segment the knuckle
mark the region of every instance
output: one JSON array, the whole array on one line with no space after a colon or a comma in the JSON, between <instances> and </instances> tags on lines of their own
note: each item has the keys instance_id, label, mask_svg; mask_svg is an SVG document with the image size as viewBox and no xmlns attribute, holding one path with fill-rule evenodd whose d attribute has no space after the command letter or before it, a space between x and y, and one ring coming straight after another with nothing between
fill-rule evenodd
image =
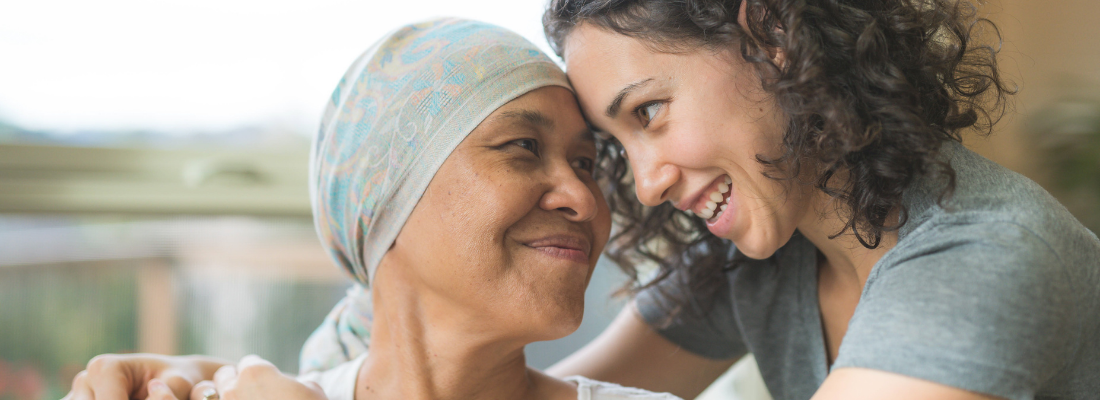
<instances>
[{"instance_id":1,"label":"knuckle","mask_svg":"<svg viewBox=\"0 0 1100 400\"><path fill-rule=\"evenodd\" d=\"M91 373L95 373L101 371L111 368L116 362L116 356L112 354L107 354L103 355L99 355L94 357L88 362L86 370Z\"/></svg>"},{"instance_id":2,"label":"knuckle","mask_svg":"<svg viewBox=\"0 0 1100 400\"><path fill-rule=\"evenodd\" d=\"M238 371L238 375L239 379L244 380L251 380L256 379L260 377L265 373L264 369L254 365L252 366L248 366L243 368Z\"/></svg>"},{"instance_id":3,"label":"knuckle","mask_svg":"<svg viewBox=\"0 0 1100 400\"><path fill-rule=\"evenodd\" d=\"M72 385L74 388L83 384L83 383L87 378L88 372L87 370L83 370L76 374L76 376L74 377Z\"/></svg>"}]
</instances>

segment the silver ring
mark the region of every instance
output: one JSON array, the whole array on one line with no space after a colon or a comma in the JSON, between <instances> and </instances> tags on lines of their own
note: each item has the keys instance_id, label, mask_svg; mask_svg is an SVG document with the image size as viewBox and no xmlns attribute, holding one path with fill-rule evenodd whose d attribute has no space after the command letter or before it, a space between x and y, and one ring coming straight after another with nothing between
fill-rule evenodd
<instances>
[{"instance_id":1,"label":"silver ring","mask_svg":"<svg viewBox=\"0 0 1100 400\"><path fill-rule=\"evenodd\" d=\"M203 394L203 400L218 400L221 398L215 388L208 388L203 391L202 396Z\"/></svg>"}]
</instances>

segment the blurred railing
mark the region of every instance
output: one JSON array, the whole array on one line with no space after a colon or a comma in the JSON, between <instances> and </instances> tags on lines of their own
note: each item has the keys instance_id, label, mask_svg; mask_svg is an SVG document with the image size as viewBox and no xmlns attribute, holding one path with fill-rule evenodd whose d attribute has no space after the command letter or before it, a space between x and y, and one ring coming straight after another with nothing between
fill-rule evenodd
<instances>
[{"instance_id":1,"label":"blurred railing","mask_svg":"<svg viewBox=\"0 0 1100 400\"><path fill-rule=\"evenodd\" d=\"M0 216L0 399L60 398L74 375L94 355L111 352L152 352L168 354L212 354L231 359L251 353L261 354L286 371L296 371L300 345L350 284L319 249L309 220L240 217L149 219L112 222L83 220L73 216Z\"/></svg>"},{"instance_id":2,"label":"blurred railing","mask_svg":"<svg viewBox=\"0 0 1100 400\"><path fill-rule=\"evenodd\" d=\"M202 353L234 358L250 353L262 354L287 371L295 371L299 346L350 284L321 251L311 224L306 178L307 152L136 149L0 144L0 272L0 400L60 398L74 376L93 355L111 352Z\"/></svg>"},{"instance_id":3,"label":"blurred railing","mask_svg":"<svg viewBox=\"0 0 1100 400\"><path fill-rule=\"evenodd\" d=\"M212 214L309 217L310 213L307 186L308 152L267 152L253 151L130 149L12 144L0 144L0 212L162 214Z\"/></svg>"}]
</instances>

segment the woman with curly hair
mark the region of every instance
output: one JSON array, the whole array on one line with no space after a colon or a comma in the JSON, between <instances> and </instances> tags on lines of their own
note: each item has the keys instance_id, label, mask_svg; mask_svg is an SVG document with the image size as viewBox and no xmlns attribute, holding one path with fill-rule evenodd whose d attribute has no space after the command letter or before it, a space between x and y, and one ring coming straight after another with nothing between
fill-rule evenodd
<instances>
[{"instance_id":1,"label":"woman with curly hair","mask_svg":"<svg viewBox=\"0 0 1100 400\"><path fill-rule=\"evenodd\" d=\"M990 132L1013 92L999 77L994 47L980 43L979 31L998 32L969 2L952 0L553 0L543 19L552 46L563 59L587 120L607 138L601 165L610 182L609 199L618 227L609 244L609 254L636 277L639 264L656 264L657 275L635 290L635 300L598 339L548 371L559 376L576 374L692 398L743 355L753 352L770 393L777 399L1086 399L1100 393L1100 241L1038 185L962 147L964 131Z\"/></svg>"}]
</instances>

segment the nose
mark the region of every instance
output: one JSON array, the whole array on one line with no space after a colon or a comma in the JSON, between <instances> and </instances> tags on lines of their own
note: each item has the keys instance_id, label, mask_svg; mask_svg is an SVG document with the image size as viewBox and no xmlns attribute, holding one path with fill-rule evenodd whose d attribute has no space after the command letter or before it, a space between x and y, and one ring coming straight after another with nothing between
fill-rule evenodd
<instances>
[{"instance_id":1,"label":"nose","mask_svg":"<svg viewBox=\"0 0 1100 400\"><path fill-rule=\"evenodd\" d=\"M657 154L641 149L627 149L629 160L634 177L636 192L639 201L646 206L656 206L668 200L669 190L680 178L680 171L676 166L661 161Z\"/></svg>"},{"instance_id":2,"label":"nose","mask_svg":"<svg viewBox=\"0 0 1100 400\"><path fill-rule=\"evenodd\" d=\"M571 167L560 168L550 177L552 184L550 190L545 193L540 200L539 206L546 210L556 210L564 214L567 219L576 222L584 222L593 220L599 212L599 208L597 204L597 198L591 187L584 182Z\"/></svg>"}]
</instances>

